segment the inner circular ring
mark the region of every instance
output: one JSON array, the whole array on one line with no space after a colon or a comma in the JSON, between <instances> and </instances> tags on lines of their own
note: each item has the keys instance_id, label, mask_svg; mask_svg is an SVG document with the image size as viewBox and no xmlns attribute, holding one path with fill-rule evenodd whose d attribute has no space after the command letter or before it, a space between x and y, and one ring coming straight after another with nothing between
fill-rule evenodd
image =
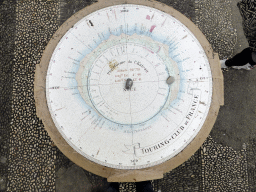
<instances>
[{"instance_id":1,"label":"inner circular ring","mask_svg":"<svg viewBox=\"0 0 256 192\"><path fill-rule=\"evenodd\" d=\"M93 105L97 110L97 111L110 120L120 124L136 124L144 122L150 119L159 112L166 102L169 92L168 85L163 88L163 84L159 85L159 74L162 75L168 76L168 70L157 71L153 65L154 61L150 61L137 53L136 54L128 53L116 55L103 64L99 64L98 60L99 60L103 57L108 58L108 53L112 50L107 50L96 60L90 71L90 75L88 78L88 85L90 98ZM133 87L129 90L125 89L125 83L128 78L133 79ZM95 83L97 78L97 86L94 86L91 90L91 82ZM165 89L167 91L159 92L159 89ZM117 45L115 49L119 49ZM139 48L143 50L143 46Z\"/></svg>"}]
</instances>

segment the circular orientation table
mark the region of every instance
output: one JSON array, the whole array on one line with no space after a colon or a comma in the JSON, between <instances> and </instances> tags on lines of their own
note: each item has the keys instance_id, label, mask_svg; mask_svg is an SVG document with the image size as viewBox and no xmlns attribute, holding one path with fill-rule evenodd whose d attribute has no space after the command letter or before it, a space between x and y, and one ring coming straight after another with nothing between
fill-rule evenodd
<instances>
[{"instance_id":1,"label":"circular orientation table","mask_svg":"<svg viewBox=\"0 0 256 192\"><path fill-rule=\"evenodd\" d=\"M115 1L101 1L83 9L65 22L54 35L45 50L40 64L36 66L35 83L35 95L37 114L42 120L50 136L62 152L76 164L93 173L105 177L110 181L139 181L162 178L164 173L176 167L188 159L202 144L208 135L216 119L220 105L224 105L223 92L223 77L220 68L218 55L213 53L211 47L204 36L194 24L184 16L172 8L160 3L149 1L119 0Z\"/></svg>"}]
</instances>

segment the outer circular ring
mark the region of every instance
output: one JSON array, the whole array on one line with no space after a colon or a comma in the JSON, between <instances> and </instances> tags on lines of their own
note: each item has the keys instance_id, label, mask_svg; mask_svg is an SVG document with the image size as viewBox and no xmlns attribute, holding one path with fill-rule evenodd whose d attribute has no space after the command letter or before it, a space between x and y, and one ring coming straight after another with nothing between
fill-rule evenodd
<instances>
[{"instance_id":1,"label":"outer circular ring","mask_svg":"<svg viewBox=\"0 0 256 192\"><path fill-rule=\"evenodd\" d=\"M132 182L156 179L162 178L164 173L168 172L183 163L197 151L209 134L217 117L220 106L224 104L224 95L223 76L220 67L218 55L213 53L211 46L202 33L190 20L173 8L159 2L143 0L138 1L136 0L118 0L106 1L100 0L100 1L83 9L68 19L57 31L53 36L46 48L40 62L36 67L34 86L34 91L37 115L42 120L49 135L57 146L68 158L81 167L97 175L107 178L111 182ZM74 24L87 15L93 12L106 7L121 4L134 4L143 5L155 8L167 13L177 19L187 27L196 37L204 49L210 64L212 74L213 86L212 88L213 92L211 104L208 115L200 131L194 139L184 150L174 157L164 163L149 168L137 170L122 170L106 167L95 163L87 159L78 153L70 146L68 144L60 134L55 126L48 108L46 98L46 78L49 62L53 52L59 41L62 37Z\"/></svg>"}]
</instances>

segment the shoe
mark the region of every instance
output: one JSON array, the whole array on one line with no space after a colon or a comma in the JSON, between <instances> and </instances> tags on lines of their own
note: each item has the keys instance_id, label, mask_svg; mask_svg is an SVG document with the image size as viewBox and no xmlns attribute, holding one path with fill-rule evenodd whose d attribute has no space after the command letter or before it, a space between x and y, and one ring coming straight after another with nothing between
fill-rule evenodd
<instances>
[{"instance_id":1,"label":"shoe","mask_svg":"<svg viewBox=\"0 0 256 192\"><path fill-rule=\"evenodd\" d=\"M222 69L227 68L228 68L225 64L225 63L227 59L223 59L225 60L220 60L221 68L224 68Z\"/></svg>"},{"instance_id":2,"label":"shoe","mask_svg":"<svg viewBox=\"0 0 256 192\"><path fill-rule=\"evenodd\" d=\"M251 70L253 69L253 68L248 62L246 65L240 66L232 66L232 68L240 70L238 69Z\"/></svg>"}]
</instances>

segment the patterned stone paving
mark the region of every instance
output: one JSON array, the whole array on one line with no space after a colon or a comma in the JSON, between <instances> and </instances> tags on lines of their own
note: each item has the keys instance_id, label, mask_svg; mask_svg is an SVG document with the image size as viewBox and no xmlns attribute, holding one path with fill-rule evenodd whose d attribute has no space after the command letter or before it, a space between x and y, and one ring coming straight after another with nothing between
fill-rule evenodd
<instances>
[{"instance_id":1,"label":"patterned stone paving","mask_svg":"<svg viewBox=\"0 0 256 192\"><path fill-rule=\"evenodd\" d=\"M39 62L44 49L52 35L64 21L76 12L95 1L75 0L22 0L12 1L0 0L0 104L1 108L0 119L0 191L56 191L56 184L68 174L73 165L54 145L44 128L40 120L36 117L33 93L33 83L35 67ZM165 174L163 180L156 180L152 182L155 190L164 192L177 191L256 191L255 147L256 139L251 139L243 146L242 150L235 150L230 147L216 143L210 135L201 148L187 161L169 173ZM212 45L215 52L219 53L221 58L230 57L236 42L236 30L232 27L231 18L230 0L171 0L161 0L161 2L172 6L184 14L198 25ZM84 176L93 187L103 185L107 182L100 177L84 171ZM134 191L134 183L122 183L119 191Z\"/></svg>"},{"instance_id":2,"label":"patterned stone paving","mask_svg":"<svg viewBox=\"0 0 256 192\"><path fill-rule=\"evenodd\" d=\"M8 142L10 130L10 124L12 112L11 107L12 83L13 80L12 75L12 68L14 63L13 58L14 60L14 50L15 46L13 38L16 29L15 20L16 16L15 12L15 8L16 2L14 1L0 1L0 109L1 107L0 114L0 191L6 189L8 173L8 165L7 167L9 150L8 146Z\"/></svg>"},{"instance_id":3,"label":"patterned stone paving","mask_svg":"<svg viewBox=\"0 0 256 192\"><path fill-rule=\"evenodd\" d=\"M194 22L204 34L212 46L214 51L219 54L220 59L232 57L231 56L233 52L233 49L237 41L236 29L234 29L232 25L231 0L195 0L195 14L196 16Z\"/></svg>"},{"instance_id":4,"label":"patterned stone paving","mask_svg":"<svg viewBox=\"0 0 256 192\"><path fill-rule=\"evenodd\" d=\"M244 143L242 151L236 151L229 147L218 144L209 136L207 140L203 144L201 152L202 156L202 178L203 180L202 185L203 187L202 191L248 191L248 180L247 167L246 150L246 146Z\"/></svg>"},{"instance_id":5,"label":"patterned stone paving","mask_svg":"<svg viewBox=\"0 0 256 192\"><path fill-rule=\"evenodd\" d=\"M167 192L188 191L202 191L202 175L201 169L202 171L202 166L201 149L199 149L196 153L180 166L176 168L170 172L165 174L163 179L159 180L153 181L154 190L157 191Z\"/></svg>"},{"instance_id":6,"label":"patterned stone paving","mask_svg":"<svg viewBox=\"0 0 256 192\"><path fill-rule=\"evenodd\" d=\"M62 24L70 17L75 13L87 6L91 5L92 4L95 2L97 2L97 0L63 0L59 0L59 11L58 24L60 25Z\"/></svg>"},{"instance_id":7,"label":"patterned stone paving","mask_svg":"<svg viewBox=\"0 0 256 192\"><path fill-rule=\"evenodd\" d=\"M35 67L40 61L44 49L54 32L58 27L56 23L58 15L58 2L42 0L36 1L28 1L18 0L16 7L16 33L14 38L15 44L12 72L13 77L12 98L11 108L12 112L12 119L10 123L9 148L8 182L7 191L55 191L55 170L56 148L44 129L42 122L37 118L33 94L33 84Z\"/></svg>"}]
</instances>

